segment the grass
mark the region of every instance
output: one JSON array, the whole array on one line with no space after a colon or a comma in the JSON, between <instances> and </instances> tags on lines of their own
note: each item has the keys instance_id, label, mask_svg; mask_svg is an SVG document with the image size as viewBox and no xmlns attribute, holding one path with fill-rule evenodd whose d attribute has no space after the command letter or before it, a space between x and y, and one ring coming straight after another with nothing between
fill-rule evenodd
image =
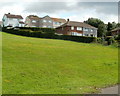
<instances>
[{"instance_id":1,"label":"grass","mask_svg":"<svg viewBox=\"0 0 120 96\"><path fill-rule=\"evenodd\" d=\"M46 39L34 38L18 36L5 33L2 33L3 42L2 53L3 63L2 67L3 77L2 79L3 83L2 88L3 86L2 93L5 94L80 94L98 92L97 88L105 87L110 85L117 84L118 82L118 50L117 48L109 47L104 46L95 44L89 44L73 42L69 41L59 40Z\"/></svg>"}]
</instances>

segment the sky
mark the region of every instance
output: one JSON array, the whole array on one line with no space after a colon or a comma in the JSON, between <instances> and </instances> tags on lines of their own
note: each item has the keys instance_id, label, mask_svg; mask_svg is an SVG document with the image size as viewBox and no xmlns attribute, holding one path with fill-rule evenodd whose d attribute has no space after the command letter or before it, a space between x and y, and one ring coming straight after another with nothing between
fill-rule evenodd
<instances>
[{"instance_id":1,"label":"sky","mask_svg":"<svg viewBox=\"0 0 120 96\"><path fill-rule=\"evenodd\" d=\"M51 17L61 18L68 19L69 17L70 21L78 21L82 22L92 17L92 18L96 18L100 19L106 23L111 22L118 22L118 1L116 0L96 0L98 1L92 0L83 1L81 0L57 0L59 1L53 0L8 0L3 0L5 1L0 1L0 21L1 21L4 14L9 13L18 15L22 15L25 21L26 16L31 15L36 15L40 17L45 17L43 16L49 15Z\"/></svg>"}]
</instances>

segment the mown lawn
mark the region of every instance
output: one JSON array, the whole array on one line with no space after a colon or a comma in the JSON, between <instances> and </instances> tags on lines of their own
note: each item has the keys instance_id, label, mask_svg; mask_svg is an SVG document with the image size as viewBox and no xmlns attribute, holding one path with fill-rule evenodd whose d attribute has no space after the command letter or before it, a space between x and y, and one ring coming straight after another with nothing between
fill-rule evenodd
<instances>
[{"instance_id":1,"label":"mown lawn","mask_svg":"<svg viewBox=\"0 0 120 96\"><path fill-rule=\"evenodd\" d=\"M2 44L3 42L2 49L2 72L3 76L2 81L3 82L2 89L3 94L82 94L87 93L98 92L97 89L98 88L104 87L118 83L118 49L116 48L103 46L95 44L91 44L79 43L70 41L58 40L46 39L34 38L18 36L5 33L2 33Z\"/></svg>"}]
</instances>

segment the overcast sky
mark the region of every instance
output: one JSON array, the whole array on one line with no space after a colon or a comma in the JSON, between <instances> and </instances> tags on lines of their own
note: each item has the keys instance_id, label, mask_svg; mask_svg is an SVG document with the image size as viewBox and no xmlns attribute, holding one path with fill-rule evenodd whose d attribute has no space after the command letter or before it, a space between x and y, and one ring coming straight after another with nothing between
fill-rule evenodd
<instances>
[{"instance_id":1,"label":"overcast sky","mask_svg":"<svg viewBox=\"0 0 120 96\"><path fill-rule=\"evenodd\" d=\"M60 0L56 2L57 1L51 0L53 1L43 0L45 2L41 2L38 0L9 0L9 3L8 0L3 0L5 1L0 2L0 20L2 20L2 18L5 13L9 13L18 15L22 15L24 18L29 15L38 15L40 17L44 17L42 16L49 15L51 17L63 18L68 19L68 18L72 21L78 21L82 22L86 20L91 17L100 19L106 23L115 21L117 24L118 20L118 5L117 0L113 2L113 0L108 0L110 1L102 2L106 0L103 0L101 3L99 0L96 2L89 1L89 2L82 2L78 0Z\"/></svg>"}]
</instances>

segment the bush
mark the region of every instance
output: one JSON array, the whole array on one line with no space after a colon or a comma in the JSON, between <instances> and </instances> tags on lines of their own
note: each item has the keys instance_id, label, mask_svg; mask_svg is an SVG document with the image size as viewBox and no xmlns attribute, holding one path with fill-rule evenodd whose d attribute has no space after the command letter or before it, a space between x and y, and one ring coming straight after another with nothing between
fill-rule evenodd
<instances>
[{"instance_id":1,"label":"bush","mask_svg":"<svg viewBox=\"0 0 120 96\"><path fill-rule=\"evenodd\" d=\"M14 34L19 35L30 37L44 38L53 39L57 39L66 40L80 42L89 43L97 41L96 40L96 38L94 37L89 37L77 36L63 35L56 35L55 33L55 29L51 28L36 28L22 27L17 27L17 30L16 28L6 29L8 28L3 28L3 31L6 32Z\"/></svg>"}]
</instances>

